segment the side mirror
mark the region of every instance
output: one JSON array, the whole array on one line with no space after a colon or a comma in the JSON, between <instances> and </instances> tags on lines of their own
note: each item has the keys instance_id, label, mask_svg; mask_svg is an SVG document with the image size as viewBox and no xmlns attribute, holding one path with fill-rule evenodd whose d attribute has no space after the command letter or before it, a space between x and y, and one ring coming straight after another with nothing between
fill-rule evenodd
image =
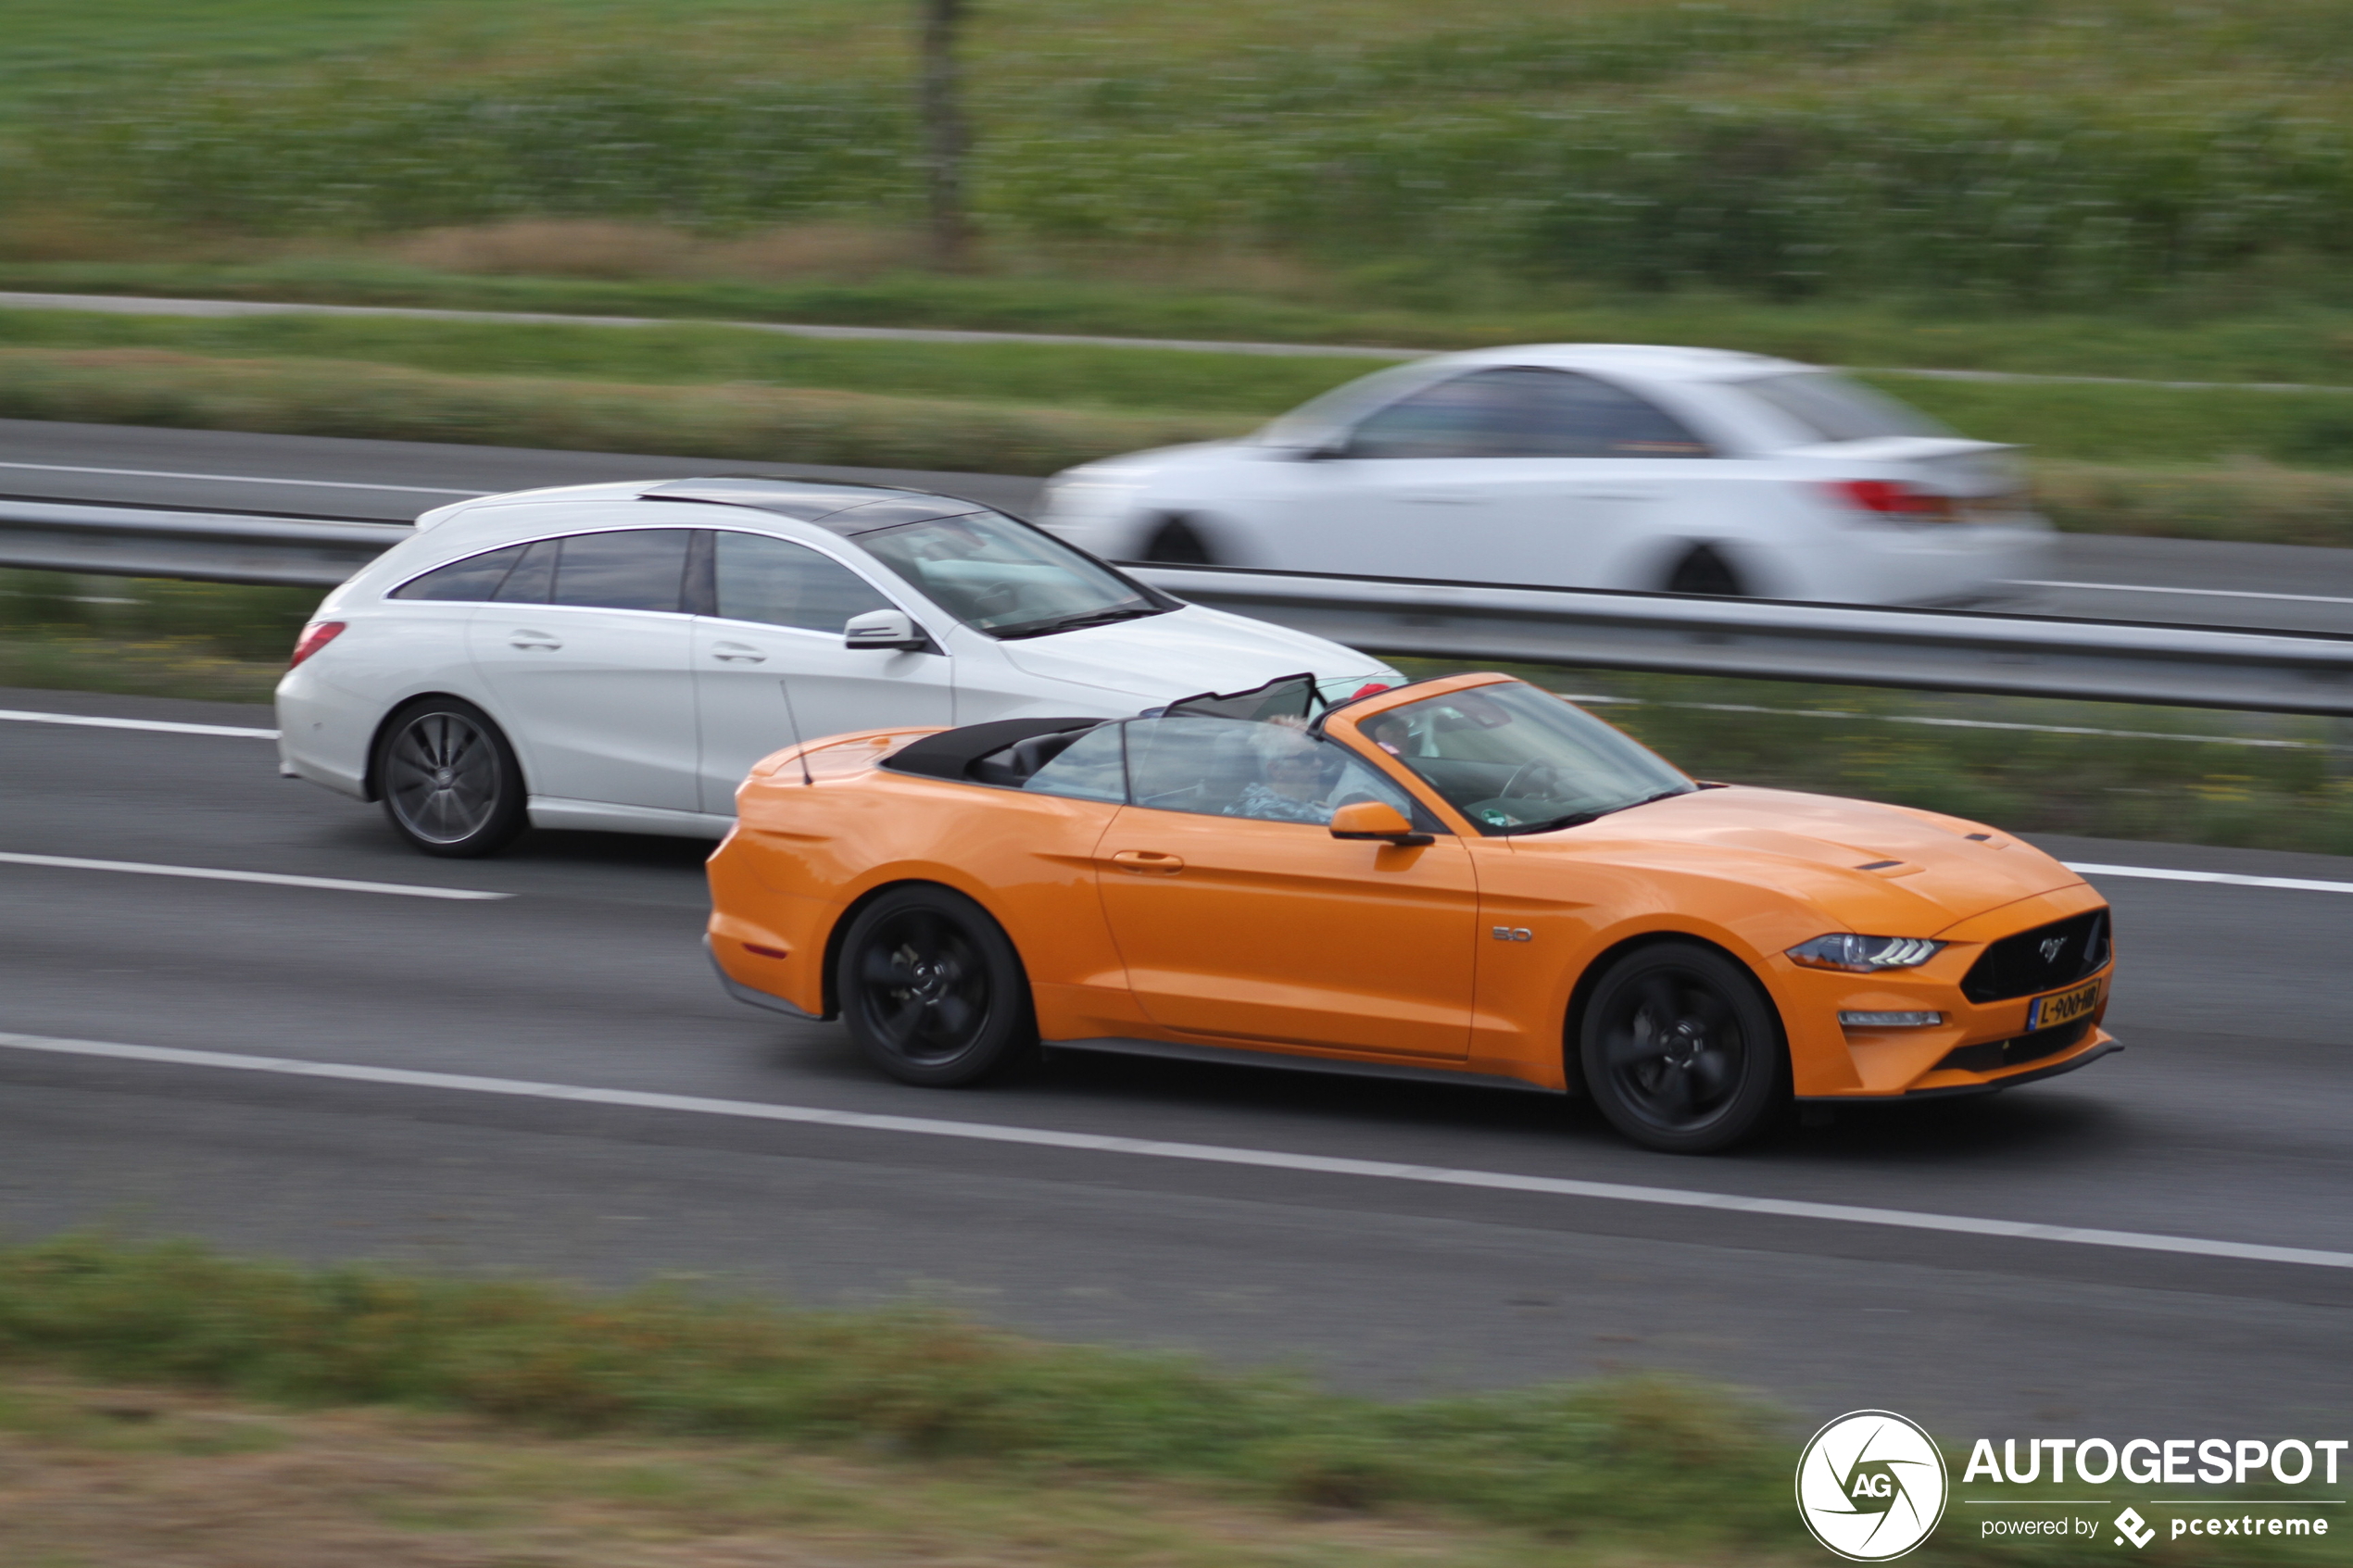
<instances>
[{"instance_id":1,"label":"side mirror","mask_svg":"<svg viewBox=\"0 0 2353 1568\"><path fill-rule=\"evenodd\" d=\"M904 612L894 609L880 609L862 613L849 619L844 626L844 646L852 649L919 651L930 646L929 639Z\"/></svg>"},{"instance_id":2,"label":"side mirror","mask_svg":"<svg viewBox=\"0 0 2353 1568\"><path fill-rule=\"evenodd\" d=\"M1408 820L1391 805L1378 801L1356 801L1336 809L1328 827L1332 836L1340 839L1385 841L1398 847L1416 847L1433 843L1433 835L1415 831Z\"/></svg>"}]
</instances>

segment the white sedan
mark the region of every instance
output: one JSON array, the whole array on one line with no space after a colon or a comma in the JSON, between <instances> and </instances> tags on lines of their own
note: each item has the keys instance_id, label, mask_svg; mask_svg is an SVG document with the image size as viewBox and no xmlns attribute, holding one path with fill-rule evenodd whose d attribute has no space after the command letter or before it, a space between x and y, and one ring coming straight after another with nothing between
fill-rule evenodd
<instances>
[{"instance_id":1,"label":"white sedan","mask_svg":"<svg viewBox=\"0 0 2353 1568\"><path fill-rule=\"evenodd\" d=\"M421 851L447 857L491 854L527 825L719 837L733 824L735 791L755 760L797 740L881 726L960 725L1000 718L1116 717L1207 691L1232 691L1305 672L1327 701L1403 678L1368 657L1316 637L1175 600L1026 524L965 500L921 492L780 479L730 478L578 486L471 500L424 514L416 532L322 600L277 692L282 771L383 805L395 828Z\"/></svg>"},{"instance_id":2,"label":"white sedan","mask_svg":"<svg viewBox=\"0 0 2353 1568\"><path fill-rule=\"evenodd\" d=\"M1379 371L1319 397L1240 441L1151 451L1074 468L1052 480L1041 526L1106 559L1524 584L1743 596L1837 602L1959 604L2020 596L2013 583L2046 576L2051 528L2032 511L2010 448L1959 437L1917 410L1829 371L1781 359L1721 350L1592 345L1504 348L1435 357Z\"/></svg>"}]
</instances>

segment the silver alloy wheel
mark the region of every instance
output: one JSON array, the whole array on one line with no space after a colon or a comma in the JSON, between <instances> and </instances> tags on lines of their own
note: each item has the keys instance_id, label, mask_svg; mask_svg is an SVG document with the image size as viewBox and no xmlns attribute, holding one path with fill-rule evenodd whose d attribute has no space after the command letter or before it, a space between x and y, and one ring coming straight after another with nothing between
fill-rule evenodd
<instances>
[{"instance_id":1,"label":"silver alloy wheel","mask_svg":"<svg viewBox=\"0 0 2353 1568\"><path fill-rule=\"evenodd\" d=\"M383 786L386 801L402 827L422 840L443 845L458 844L482 832L497 812L505 783L497 746L484 729L464 714L432 709L407 721L384 752Z\"/></svg>"}]
</instances>

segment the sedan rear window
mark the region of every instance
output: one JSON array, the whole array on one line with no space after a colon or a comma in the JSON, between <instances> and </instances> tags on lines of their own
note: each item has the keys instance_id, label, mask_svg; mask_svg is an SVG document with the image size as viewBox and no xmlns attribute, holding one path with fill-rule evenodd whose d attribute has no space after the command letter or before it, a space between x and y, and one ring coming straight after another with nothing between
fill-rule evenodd
<instances>
[{"instance_id":1,"label":"sedan rear window","mask_svg":"<svg viewBox=\"0 0 2353 1568\"><path fill-rule=\"evenodd\" d=\"M1801 371L1760 377L1732 383L1740 392L1767 404L1808 434L1813 442L1833 443L1897 436L1953 436L1956 433L1939 421L1900 401L1836 374L1824 371Z\"/></svg>"}]
</instances>

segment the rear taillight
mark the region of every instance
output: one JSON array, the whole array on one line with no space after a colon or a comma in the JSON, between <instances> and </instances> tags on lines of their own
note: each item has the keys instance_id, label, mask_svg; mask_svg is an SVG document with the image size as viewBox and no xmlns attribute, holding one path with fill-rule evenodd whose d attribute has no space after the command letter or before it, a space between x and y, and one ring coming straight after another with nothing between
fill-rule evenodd
<instances>
[{"instance_id":1,"label":"rear taillight","mask_svg":"<svg viewBox=\"0 0 2353 1568\"><path fill-rule=\"evenodd\" d=\"M1859 479L1829 483L1826 487L1842 505L1869 513L1922 521L1948 521L1957 515L1954 499L1894 480Z\"/></svg>"},{"instance_id":2,"label":"rear taillight","mask_svg":"<svg viewBox=\"0 0 2353 1568\"><path fill-rule=\"evenodd\" d=\"M312 621L306 626L293 652L289 668L296 667L321 649L346 629L346 623L334 621Z\"/></svg>"}]
</instances>

